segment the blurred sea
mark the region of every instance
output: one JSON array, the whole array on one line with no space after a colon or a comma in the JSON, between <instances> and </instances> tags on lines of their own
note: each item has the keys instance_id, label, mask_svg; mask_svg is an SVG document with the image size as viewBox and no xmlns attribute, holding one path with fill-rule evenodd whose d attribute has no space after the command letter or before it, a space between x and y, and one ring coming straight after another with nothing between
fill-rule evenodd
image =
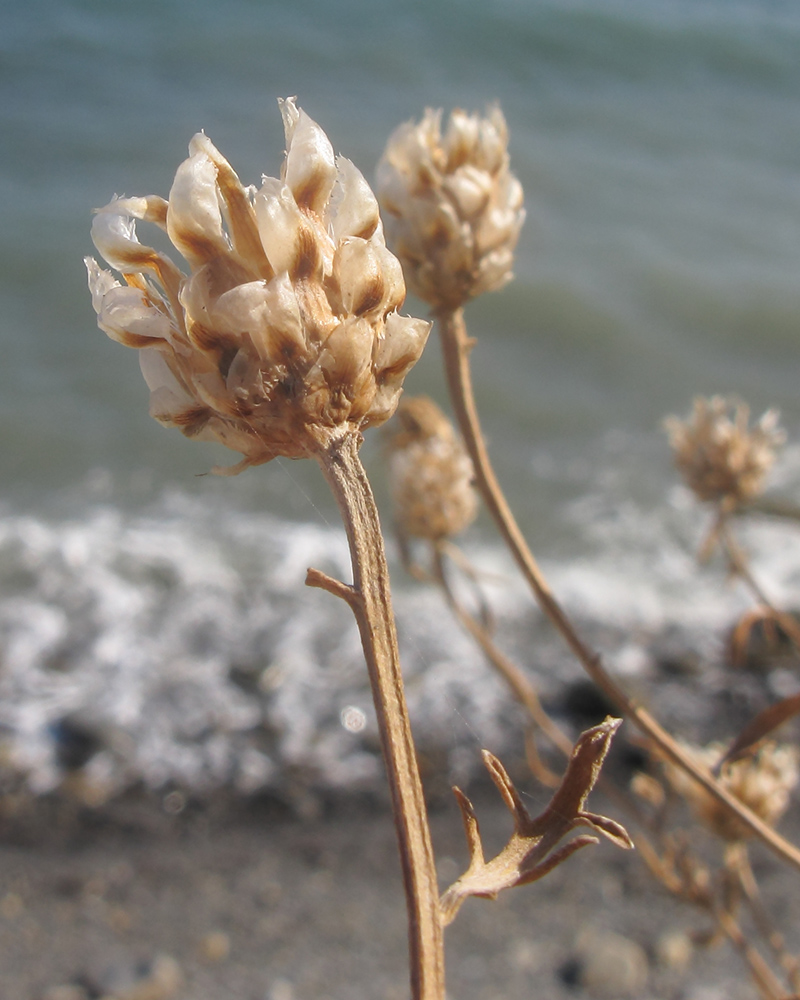
<instances>
[{"instance_id":1,"label":"blurred sea","mask_svg":"<svg viewBox=\"0 0 800 1000\"><path fill-rule=\"evenodd\" d=\"M342 151L370 177L392 128L430 106L478 108L498 99L510 124L512 167L525 186L527 212L513 284L468 308L478 397L498 471L529 539L568 607L607 643L612 664L633 674L646 672L651 637L671 633L713 655L716 634L747 602L716 565L699 572L692 557L707 521L677 482L660 422L668 412L687 412L694 394L737 393L757 411L777 405L790 440L772 480L775 492L792 499L800 483L800 143L800 8L788 0L312 0L283 4L250 0L144 0L134 6L87 0L41 0L0 10L0 349L0 725L6 768L42 792L57 784L66 764L85 761L98 796L143 778L151 786L281 788L287 781L348 787L377 775L374 725L354 628L337 601L301 586L307 564L348 573L344 541L321 477L309 463L276 463L224 481L204 474L229 456L166 431L150 419L136 358L97 331L84 274L91 210L117 194L166 193L193 133L204 128L247 184L279 170L284 141L275 98L293 94ZM395 585L412 709L423 743L444 746L456 777L483 743L497 749L519 737L503 692L431 595L420 591L397 570ZM492 573L488 583L507 645L539 676L545 695L576 672L531 607L486 519L463 542L473 559ZM795 528L760 524L745 536L756 567L779 602L800 601L800 538ZM446 399L434 338L406 389ZM379 445L371 439L364 452L384 503ZM339 721L350 707L364 712L365 727L355 734Z\"/></svg>"}]
</instances>

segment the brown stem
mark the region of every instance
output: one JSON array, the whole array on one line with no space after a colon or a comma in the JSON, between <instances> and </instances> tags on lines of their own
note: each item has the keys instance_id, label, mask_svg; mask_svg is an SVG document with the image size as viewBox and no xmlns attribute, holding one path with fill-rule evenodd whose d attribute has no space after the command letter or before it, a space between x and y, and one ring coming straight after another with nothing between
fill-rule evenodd
<instances>
[{"instance_id":1,"label":"brown stem","mask_svg":"<svg viewBox=\"0 0 800 1000\"><path fill-rule=\"evenodd\" d=\"M737 542L730 528L729 517L724 511L720 511L717 523L716 532L733 572L741 578L759 603L769 610L791 642L796 652L800 651L800 626L793 616L779 609L769 598L751 571L748 559Z\"/></svg>"},{"instance_id":2,"label":"brown stem","mask_svg":"<svg viewBox=\"0 0 800 1000\"><path fill-rule=\"evenodd\" d=\"M514 697L528 712L533 722L569 760L573 747L569 737L560 730L543 709L536 690L518 666L500 650L488 632L459 602L449 584L443 563L441 546L434 545L433 578L442 591L453 613L461 624L473 637L489 661L507 683Z\"/></svg>"},{"instance_id":3,"label":"brown stem","mask_svg":"<svg viewBox=\"0 0 800 1000\"><path fill-rule=\"evenodd\" d=\"M317 571L311 571L307 583L321 587L345 599L352 609L358 625L368 669L392 800L408 909L411 982L413 1000L444 1000L444 952L436 873L424 798L405 699L388 574L378 514L371 489L358 455L360 436L351 431L336 435L316 457L338 503L349 541L354 579L352 589Z\"/></svg>"},{"instance_id":4,"label":"brown stem","mask_svg":"<svg viewBox=\"0 0 800 1000\"><path fill-rule=\"evenodd\" d=\"M729 846L725 859L726 866L738 881L740 887L749 905L752 916L760 934L768 944L775 958L785 973L793 991L797 993L800 989L800 965L797 958L788 951L783 937L773 922L761 896L760 889L751 865L746 844L738 842Z\"/></svg>"},{"instance_id":5,"label":"brown stem","mask_svg":"<svg viewBox=\"0 0 800 1000\"><path fill-rule=\"evenodd\" d=\"M509 549L543 610L592 679L623 713L657 744L663 754L692 777L716 799L730 810L779 857L800 870L800 851L778 834L742 803L720 786L710 773L693 762L648 711L633 701L606 671L598 655L586 646L551 591L513 516L494 473L482 433L473 394L469 355L474 343L467 335L462 308L452 310L443 308L435 314L438 321L451 402L463 437L475 467L476 481L485 503Z\"/></svg>"}]
</instances>

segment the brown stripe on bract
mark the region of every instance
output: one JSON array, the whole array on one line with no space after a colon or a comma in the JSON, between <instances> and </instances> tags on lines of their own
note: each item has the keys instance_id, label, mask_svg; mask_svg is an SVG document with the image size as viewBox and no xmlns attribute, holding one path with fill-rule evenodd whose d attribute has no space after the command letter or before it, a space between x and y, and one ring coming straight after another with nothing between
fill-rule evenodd
<instances>
[{"instance_id":1,"label":"brown stripe on bract","mask_svg":"<svg viewBox=\"0 0 800 1000\"><path fill-rule=\"evenodd\" d=\"M236 251L243 257L257 270L259 277L269 280L274 276L274 272L265 254L258 231L253 207L248 200L237 175L228 164L214 161L217 169L217 179L220 191L227 207L232 240Z\"/></svg>"},{"instance_id":2,"label":"brown stripe on bract","mask_svg":"<svg viewBox=\"0 0 800 1000\"><path fill-rule=\"evenodd\" d=\"M325 169L314 171L307 177L303 185L291 189L298 207L308 210L315 210L317 201L326 193L328 178Z\"/></svg>"},{"instance_id":3,"label":"brown stripe on bract","mask_svg":"<svg viewBox=\"0 0 800 1000\"><path fill-rule=\"evenodd\" d=\"M352 235L365 240L369 240L377 230L380 219L378 212L376 211L374 218L368 221L363 229Z\"/></svg>"},{"instance_id":4,"label":"brown stripe on bract","mask_svg":"<svg viewBox=\"0 0 800 1000\"><path fill-rule=\"evenodd\" d=\"M317 269L319 262L319 250L314 232L308 224L303 222L298 230L295 248L295 258L290 272L292 280L297 281L312 277Z\"/></svg>"},{"instance_id":5,"label":"brown stripe on bract","mask_svg":"<svg viewBox=\"0 0 800 1000\"><path fill-rule=\"evenodd\" d=\"M376 374L376 380L379 385L384 385L404 376L407 371L416 361L418 357L418 353L414 350L409 350L391 364L380 369Z\"/></svg>"},{"instance_id":6,"label":"brown stripe on bract","mask_svg":"<svg viewBox=\"0 0 800 1000\"><path fill-rule=\"evenodd\" d=\"M360 316L380 305L384 295L385 289L385 284L381 274L376 274L368 285L363 290L360 298L358 302L354 304L353 311L355 315Z\"/></svg>"},{"instance_id":7,"label":"brown stripe on bract","mask_svg":"<svg viewBox=\"0 0 800 1000\"><path fill-rule=\"evenodd\" d=\"M156 419L163 423L169 423L180 428L186 436L191 437L201 432L208 422L212 415L211 410L204 406L195 405L177 413L159 414L154 415Z\"/></svg>"},{"instance_id":8,"label":"brown stripe on bract","mask_svg":"<svg viewBox=\"0 0 800 1000\"><path fill-rule=\"evenodd\" d=\"M206 352L215 352L223 356L232 349L235 353L238 348L237 340L228 334L224 334L196 322L190 322L187 331L189 338L194 345Z\"/></svg>"},{"instance_id":9,"label":"brown stripe on bract","mask_svg":"<svg viewBox=\"0 0 800 1000\"><path fill-rule=\"evenodd\" d=\"M172 238L175 244L186 259L198 260L209 262L219 257L219 244L212 240L183 229L177 229Z\"/></svg>"},{"instance_id":10,"label":"brown stripe on bract","mask_svg":"<svg viewBox=\"0 0 800 1000\"><path fill-rule=\"evenodd\" d=\"M131 333L127 331L121 330L113 338L125 346L136 349L141 349L151 347L158 343L164 343L157 338Z\"/></svg>"}]
</instances>

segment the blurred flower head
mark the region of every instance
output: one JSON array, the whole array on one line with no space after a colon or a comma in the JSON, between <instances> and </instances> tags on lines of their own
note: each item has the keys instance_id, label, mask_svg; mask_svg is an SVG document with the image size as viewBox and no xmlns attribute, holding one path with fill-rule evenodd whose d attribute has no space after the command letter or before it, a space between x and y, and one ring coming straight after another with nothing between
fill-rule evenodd
<instances>
[{"instance_id":1,"label":"blurred flower head","mask_svg":"<svg viewBox=\"0 0 800 1000\"><path fill-rule=\"evenodd\" d=\"M407 397L402 400L392 425L393 433L389 441L389 470L396 524L406 536L436 540L456 535L472 522L477 512L477 498L472 482L474 473L471 460L450 422L434 402L427 397Z\"/></svg>"},{"instance_id":2,"label":"blurred flower head","mask_svg":"<svg viewBox=\"0 0 800 1000\"><path fill-rule=\"evenodd\" d=\"M422 353L430 324L396 313L406 294L400 263L385 247L377 200L362 175L350 161L335 155L326 134L290 99L281 102L287 149L280 178L264 177L260 188L244 187L228 162L202 132L191 140L188 159L179 166L168 200L156 197L117 198L96 213L91 233L96 247L125 283L87 257L89 285L100 328L117 341L140 350L141 367L150 390L150 415L192 437L221 442L245 456L237 468L268 461L276 455L298 458L316 453L339 427L356 432L389 419L397 404L404 376ZM164 230L189 267L187 275L166 255L138 241L136 221L152 223Z\"/></svg>"},{"instance_id":3,"label":"blurred flower head","mask_svg":"<svg viewBox=\"0 0 800 1000\"><path fill-rule=\"evenodd\" d=\"M770 826L774 826L788 807L792 792L798 783L800 755L796 746L764 742L753 754L722 764L718 778L720 784ZM686 799L697 816L712 830L726 840L739 840L750 836L750 832L723 806L683 771L674 765L665 763L666 776L673 788ZM723 744L713 743L704 748L686 744L682 745L687 754L699 764L709 769L715 766L725 752Z\"/></svg>"},{"instance_id":4,"label":"blurred flower head","mask_svg":"<svg viewBox=\"0 0 800 1000\"><path fill-rule=\"evenodd\" d=\"M485 117L454 110L442 132L442 111L427 109L420 123L408 122L400 126L390 138L377 171L377 189L386 225L388 242L401 261L410 290L434 307L455 308L484 292L499 289L512 278L513 253L525 215L521 184L509 171L507 126L499 106L490 107Z\"/></svg>"},{"instance_id":5,"label":"blurred flower head","mask_svg":"<svg viewBox=\"0 0 800 1000\"><path fill-rule=\"evenodd\" d=\"M778 427L778 411L768 410L753 426L749 426L749 408L743 403L718 396L695 399L691 415L685 421L671 415L664 423L679 471L687 484L702 501L725 501L733 506L750 501L761 493L766 476L775 460L777 448L785 442L785 433Z\"/></svg>"}]
</instances>

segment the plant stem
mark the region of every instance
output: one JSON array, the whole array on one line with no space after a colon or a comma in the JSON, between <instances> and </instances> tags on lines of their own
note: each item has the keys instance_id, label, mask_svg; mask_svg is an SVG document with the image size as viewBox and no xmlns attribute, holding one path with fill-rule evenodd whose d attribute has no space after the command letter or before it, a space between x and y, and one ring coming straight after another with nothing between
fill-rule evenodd
<instances>
[{"instance_id":1,"label":"plant stem","mask_svg":"<svg viewBox=\"0 0 800 1000\"><path fill-rule=\"evenodd\" d=\"M413 1000L444 1000L444 952L438 888L424 797L405 700L387 566L377 510L371 488L358 455L360 435L350 429L334 435L316 457L340 508L350 547L354 581L352 588L315 570L309 570L306 583L326 589L347 601L356 617L367 664L393 807L408 910L411 984Z\"/></svg>"},{"instance_id":2,"label":"plant stem","mask_svg":"<svg viewBox=\"0 0 800 1000\"><path fill-rule=\"evenodd\" d=\"M434 313L438 322L451 401L461 432L475 468L476 483L501 535L543 610L594 682L637 727L653 740L663 754L692 777L716 799L729 809L779 857L800 871L800 851L765 823L748 808L719 785L710 773L693 762L648 711L633 701L606 671L599 656L585 644L554 596L516 522L493 470L483 436L473 393L469 354L475 343L468 337L462 309L443 308Z\"/></svg>"}]
</instances>

